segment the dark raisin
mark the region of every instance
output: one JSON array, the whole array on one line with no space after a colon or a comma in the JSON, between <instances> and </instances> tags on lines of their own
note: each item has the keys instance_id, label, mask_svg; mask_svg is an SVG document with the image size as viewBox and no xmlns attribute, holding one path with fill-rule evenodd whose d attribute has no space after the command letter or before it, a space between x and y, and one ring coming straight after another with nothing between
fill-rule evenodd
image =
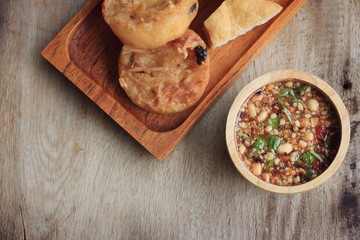
<instances>
[{"instance_id":1,"label":"dark raisin","mask_svg":"<svg viewBox=\"0 0 360 240\"><path fill-rule=\"evenodd\" d=\"M194 48L194 51L196 55L197 61L198 64L200 65L206 60L207 56L207 48L203 48L200 46L198 46Z\"/></svg>"},{"instance_id":2,"label":"dark raisin","mask_svg":"<svg viewBox=\"0 0 360 240\"><path fill-rule=\"evenodd\" d=\"M197 8L197 4L195 2L191 7L189 11L189 13L191 13L195 12Z\"/></svg>"}]
</instances>

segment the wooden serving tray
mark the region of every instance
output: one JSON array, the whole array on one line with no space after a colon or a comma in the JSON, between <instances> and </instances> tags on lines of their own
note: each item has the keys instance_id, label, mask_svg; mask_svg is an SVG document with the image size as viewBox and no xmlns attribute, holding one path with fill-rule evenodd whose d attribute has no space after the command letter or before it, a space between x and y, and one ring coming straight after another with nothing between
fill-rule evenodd
<instances>
[{"instance_id":1,"label":"wooden serving tray","mask_svg":"<svg viewBox=\"0 0 360 240\"><path fill-rule=\"evenodd\" d=\"M231 85L242 71L248 66L269 42L286 24L299 9L305 4L308 0L273 0L284 7L283 11L269 22L256 28L224 46L209 51L210 62L211 66L209 83L203 96L196 105L184 112L167 116L151 113L140 109L130 101L118 82L117 61L122 44L114 35L103 19L101 13L101 0L90 0L53 40L49 44L42 52L42 55L131 135L151 153L158 159L163 159L171 153L175 147L186 135L204 113ZM220 0L210 1L206 0L199 0L200 6L199 13L190 27L203 37L202 27L204 20L224 1Z\"/></svg>"}]
</instances>

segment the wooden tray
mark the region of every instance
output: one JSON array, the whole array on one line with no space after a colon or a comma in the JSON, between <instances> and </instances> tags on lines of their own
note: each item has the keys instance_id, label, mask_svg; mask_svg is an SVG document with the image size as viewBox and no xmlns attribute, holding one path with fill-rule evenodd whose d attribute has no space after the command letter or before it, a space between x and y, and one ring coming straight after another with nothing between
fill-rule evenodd
<instances>
[{"instance_id":1,"label":"wooden tray","mask_svg":"<svg viewBox=\"0 0 360 240\"><path fill-rule=\"evenodd\" d=\"M103 19L101 13L101 0L90 0L80 11L50 43L42 52L42 55L131 135L151 153L158 159L163 159L171 153L175 147L185 136L204 113L231 85L238 76L269 42L286 24L299 9L305 4L308 0L273 0L284 7L283 11L269 22L253 30L220 48L209 50L211 68L209 84L201 100L193 107L185 112L169 116L165 116L144 111L139 108L132 103L121 88L118 82L117 60L122 44L114 35ZM199 0L200 6L199 12L191 27L203 37L202 26L205 19L221 4L222 0L213 1Z\"/></svg>"}]
</instances>

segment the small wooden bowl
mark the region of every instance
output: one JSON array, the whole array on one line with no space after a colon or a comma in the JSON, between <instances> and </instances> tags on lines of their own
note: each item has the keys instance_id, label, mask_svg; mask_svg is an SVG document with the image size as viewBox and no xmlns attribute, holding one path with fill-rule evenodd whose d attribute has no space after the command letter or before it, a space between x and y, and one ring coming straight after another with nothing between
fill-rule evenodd
<instances>
[{"instance_id":1,"label":"small wooden bowl","mask_svg":"<svg viewBox=\"0 0 360 240\"><path fill-rule=\"evenodd\" d=\"M239 171L248 181L265 190L277 193L294 193L307 191L320 185L330 178L337 170L343 161L345 157L349 144L350 138L350 122L348 112L344 104L339 96L332 87L322 80L308 73L291 70L287 70L283 71L278 71L266 74L254 80L242 89L242 90L238 95L232 105L228 115L226 127L226 138L228 150L233 162ZM271 83L277 82L290 79L304 82L315 87L326 96L330 99L334 107L338 114L341 125L341 139L339 149L335 158L329 167L320 175L314 179L304 184L293 186L280 186L265 182L254 175L245 165L239 157L236 147L235 125L236 123L238 113L242 105L249 97L252 94L261 87Z\"/></svg>"}]
</instances>

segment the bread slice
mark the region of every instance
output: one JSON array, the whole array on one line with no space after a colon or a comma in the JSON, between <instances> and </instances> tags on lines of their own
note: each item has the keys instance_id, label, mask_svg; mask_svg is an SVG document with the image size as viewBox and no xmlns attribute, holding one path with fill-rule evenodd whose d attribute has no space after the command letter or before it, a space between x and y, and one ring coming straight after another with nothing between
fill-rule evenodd
<instances>
[{"instance_id":1,"label":"bread slice","mask_svg":"<svg viewBox=\"0 0 360 240\"><path fill-rule=\"evenodd\" d=\"M204 22L205 30L209 38L209 45L216 48L244 34L253 28L266 22L276 15L282 10L281 6L271 1L265 0L225 0L219 8Z\"/></svg>"}]
</instances>

